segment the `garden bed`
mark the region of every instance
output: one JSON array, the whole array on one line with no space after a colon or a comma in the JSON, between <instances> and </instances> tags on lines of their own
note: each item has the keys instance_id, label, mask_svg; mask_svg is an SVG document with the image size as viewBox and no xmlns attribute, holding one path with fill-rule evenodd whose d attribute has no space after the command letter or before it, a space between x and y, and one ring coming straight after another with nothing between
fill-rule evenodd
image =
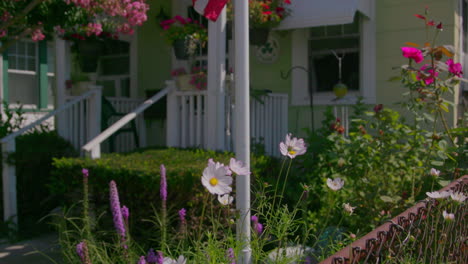
<instances>
[{"instance_id":1,"label":"garden bed","mask_svg":"<svg viewBox=\"0 0 468 264\"><path fill-rule=\"evenodd\" d=\"M160 165L164 164L167 170L167 183L169 187L168 198L170 208L177 209L188 206L194 206L199 202L197 196L202 190L200 182L201 174L209 158L229 164L229 159L235 155L227 152L218 152L195 149L181 149L169 148L167 149L147 149L125 154L104 154L100 159L94 160L86 158L66 158L56 159L53 164L54 168L52 175L52 179L49 189L56 199L62 201L62 206L66 208L82 199L82 168L87 168L89 172L89 186L91 209L97 213L108 211L109 199L109 183L112 179L118 183L120 196L125 205L132 210L132 218L140 220L130 223L133 230L142 230L142 232L137 232L137 236L144 234L145 223L141 222L141 219L149 219L153 214L154 210L158 211L160 207ZM251 156L252 176L277 175L278 163L275 159L263 156ZM111 228L112 224L110 215L106 213L104 221L106 227Z\"/></svg>"},{"instance_id":2,"label":"garden bed","mask_svg":"<svg viewBox=\"0 0 468 264\"><path fill-rule=\"evenodd\" d=\"M467 210L466 204L462 202L458 207L452 208L454 215L454 219L447 219L438 226L439 220L444 216L442 211L451 206L442 200L425 199L377 228L361 238L324 260L321 264L350 263L402 263L411 260L415 263L466 263L468 259L468 252L466 252L466 233L468 229L465 221ZM442 189L438 192L464 193L468 192L468 175L465 175ZM434 220L436 223L434 228Z\"/></svg>"}]
</instances>

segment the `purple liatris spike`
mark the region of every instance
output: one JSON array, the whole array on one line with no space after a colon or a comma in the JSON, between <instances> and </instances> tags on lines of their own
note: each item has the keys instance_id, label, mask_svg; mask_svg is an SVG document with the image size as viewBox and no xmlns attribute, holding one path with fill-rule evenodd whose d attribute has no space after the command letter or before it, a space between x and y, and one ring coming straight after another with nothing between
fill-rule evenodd
<instances>
[{"instance_id":1,"label":"purple liatris spike","mask_svg":"<svg viewBox=\"0 0 468 264\"><path fill-rule=\"evenodd\" d=\"M147 264L146 260L144 256L141 256L137 263L138 264Z\"/></svg>"},{"instance_id":2,"label":"purple liatris spike","mask_svg":"<svg viewBox=\"0 0 468 264\"><path fill-rule=\"evenodd\" d=\"M88 178L89 176L89 170L85 168L83 168L82 171L83 177Z\"/></svg>"},{"instance_id":3,"label":"purple liatris spike","mask_svg":"<svg viewBox=\"0 0 468 264\"><path fill-rule=\"evenodd\" d=\"M163 252L159 251L158 250L157 258L157 262L155 263L159 264L163 264L164 263L164 259Z\"/></svg>"},{"instance_id":4,"label":"purple liatris spike","mask_svg":"<svg viewBox=\"0 0 468 264\"><path fill-rule=\"evenodd\" d=\"M146 260L147 262L152 264L157 263L158 260L155 252L152 248L148 251L146 258Z\"/></svg>"},{"instance_id":5,"label":"purple liatris spike","mask_svg":"<svg viewBox=\"0 0 468 264\"><path fill-rule=\"evenodd\" d=\"M85 241L83 241L76 245L76 251L79 257L82 264L92 264L90 259L88 250L87 245Z\"/></svg>"},{"instance_id":6,"label":"purple liatris spike","mask_svg":"<svg viewBox=\"0 0 468 264\"><path fill-rule=\"evenodd\" d=\"M258 235L260 235L263 231L263 225L259 222L259 218L257 216L253 215L252 217L251 215L251 220L253 223L255 229Z\"/></svg>"},{"instance_id":7,"label":"purple liatris spike","mask_svg":"<svg viewBox=\"0 0 468 264\"><path fill-rule=\"evenodd\" d=\"M184 224L186 220L186 210L187 209L183 208L179 210L178 215L179 213L179 218L181 223Z\"/></svg>"},{"instance_id":8,"label":"purple liatris spike","mask_svg":"<svg viewBox=\"0 0 468 264\"><path fill-rule=\"evenodd\" d=\"M123 218L128 225L129 212L129 209L124 205L121 209L121 213Z\"/></svg>"},{"instance_id":9,"label":"purple liatris spike","mask_svg":"<svg viewBox=\"0 0 468 264\"><path fill-rule=\"evenodd\" d=\"M235 260L235 256L233 248L229 248L227 252L227 257L231 263L229 264L236 264Z\"/></svg>"},{"instance_id":10,"label":"purple liatris spike","mask_svg":"<svg viewBox=\"0 0 468 264\"><path fill-rule=\"evenodd\" d=\"M112 180L110 183L110 203L113 216L113 219L114 225L118 234L124 239L126 234L122 214L119 198L117 187L115 181Z\"/></svg>"},{"instance_id":11,"label":"purple liatris spike","mask_svg":"<svg viewBox=\"0 0 468 264\"><path fill-rule=\"evenodd\" d=\"M164 165L162 164L160 167L161 178L160 185L160 196L163 201L166 201L167 199L167 184L166 173L166 169Z\"/></svg>"},{"instance_id":12,"label":"purple liatris spike","mask_svg":"<svg viewBox=\"0 0 468 264\"><path fill-rule=\"evenodd\" d=\"M261 235L263 231L263 225L260 223L258 223L255 225L255 229L258 235Z\"/></svg>"},{"instance_id":13,"label":"purple liatris spike","mask_svg":"<svg viewBox=\"0 0 468 264\"><path fill-rule=\"evenodd\" d=\"M80 258L81 262L84 262L84 255L83 251L84 241L83 241L79 243L78 243L76 247L76 250L77 254Z\"/></svg>"}]
</instances>

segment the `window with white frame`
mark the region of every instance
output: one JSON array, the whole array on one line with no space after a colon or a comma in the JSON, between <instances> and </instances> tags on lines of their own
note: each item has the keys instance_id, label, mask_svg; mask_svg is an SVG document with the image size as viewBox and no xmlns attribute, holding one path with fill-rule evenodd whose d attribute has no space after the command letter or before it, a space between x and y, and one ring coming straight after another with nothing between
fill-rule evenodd
<instances>
[{"instance_id":1,"label":"window with white frame","mask_svg":"<svg viewBox=\"0 0 468 264\"><path fill-rule=\"evenodd\" d=\"M359 91L360 42L359 23L359 16L356 15L353 23L341 25L325 26L310 28L309 47L309 83L314 93L332 92L335 85L341 81L343 83L347 86L349 91ZM341 66L341 80L338 75Z\"/></svg>"},{"instance_id":2,"label":"window with white frame","mask_svg":"<svg viewBox=\"0 0 468 264\"><path fill-rule=\"evenodd\" d=\"M54 99L54 73L55 67L54 62L55 56L53 50L53 43L44 43L44 51L41 53L46 53L47 71L44 77L48 79L48 85L43 87L39 83L39 60L41 51L38 43L28 40L19 40L10 47L7 52L8 68L8 100L11 107L17 107L19 102L26 109L30 108L37 109L40 104L40 94L47 96L47 105L41 107L53 107Z\"/></svg>"},{"instance_id":3,"label":"window with white frame","mask_svg":"<svg viewBox=\"0 0 468 264\"><path fill-rule=\"evenodd\" d=\"M9 70L18 71L24 71L35 72L37 65L37 47L36 43L29 41L18 41L11 46L8 50Z\"/></svg>"},{"instance_id":4,"label":"window with white frame","mask_svg":"<svg viewBox=\"0 0 468 264\"><path fill-rule=\"evenodd\" d=\"M333 92L333 86L339 82L339 67L338 58L341 58L342 70L341 82L348 86L348 101L354 101L359 96L363 96L366 103L375 103L375 20L365 16L357 12L352 24L332 25L299 29L294 30L292 36L292 66L300 66L307 71L297 70L292 71L292 87L291 104L296 105L310 105L310 91L312 91L313 103L317 105L333 104L336 97ZM367 52L359 52L364 50Z\"/></svg>"}]
</instances>

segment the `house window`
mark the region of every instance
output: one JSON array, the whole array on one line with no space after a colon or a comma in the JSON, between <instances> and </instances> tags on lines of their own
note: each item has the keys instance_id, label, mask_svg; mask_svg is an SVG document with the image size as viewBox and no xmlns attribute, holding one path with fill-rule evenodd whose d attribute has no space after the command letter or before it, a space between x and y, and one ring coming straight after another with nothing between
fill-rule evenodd
<instances>
[{"instance_id":1,"label":"house window","mask_svg":"<svg viewBox=\"0 0 468 264\"><path fill-rule=\"evenodd\" d=\"M334 87L339 81L339 58L341 61L341 82L347 85L350 91L359 91L359 72L360 58L359 54L360 46L359 19L356 14L354 23L350 24L329 26L315 27L310 29L309 52L309 83L314 93L327 92L332 92Z\"/></svg>"},{"instance_id":2,"label":"house window","mask_svg":"<svg viewBox=\"0 0 468 264\"><path fill-rule=\"evenodd\" d=\"M36 43L28 41L17 41L13 46L9 48L8 53L9 69L12 70L36 72L37 60L37 47Z\"/></svg>"},{"instance_id":3,"label":"house window","mask_svg":"<svg viewBox=\"0 0 468 264\"><path fill-rule=\"evenodd\" d=\"M106 40L104 54L101 55L99 59L99 74L97 84L103 86L103 95L110 97L130 97L130 43L126 41L114 40Z\"/></svg>"},{"instance_id":4,"label":"house window","mask_svg":"<svg viewBox=\"0 0 468 264\"><path fill-rule=\"evenodd\" d=\"M23 109L41 109L53 107L54 97L54 68L55 70L54 60L53 45L44 41L36 43L29 40L20 40L15 43L8 49L6 59L8 68L7 84L4 90L5 99L10 103L10 107L16 108L19 104L23 105Z\"/></svg>"},{"instance_id":5,"label":"house window","mask_svg":"<svg viewBox=\"0 0 468 264\"><path fill-rule=\"evenodd\" d=\"M292 67L305 69L307 71L296 69L291 72L292 78L292 84L291 105L310 105L312 91L313 103L317 105L326 105L338 103L333 92L333 86L339 83L339 67L338 58L342 59L342 75L341 82L348 86L348 94L346 102L353 103L360 96L364 97L364 102L371 104L375 102L376 58L375 35L375 22L372 6L369 10L369 17L356 12L353 23L345 24L320 26L316 27L296 29L292 34Z\"/></svg>"}]
</instances>

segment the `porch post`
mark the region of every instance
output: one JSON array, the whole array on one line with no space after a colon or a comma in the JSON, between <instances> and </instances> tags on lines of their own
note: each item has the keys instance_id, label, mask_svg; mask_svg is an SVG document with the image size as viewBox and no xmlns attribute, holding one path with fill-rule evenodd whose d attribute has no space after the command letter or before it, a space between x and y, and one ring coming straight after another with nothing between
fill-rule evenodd
<instances>
[{"instance_id":1,"label":"porch post","mask_svg":"<svg viewBox=\"0 0 468 264\"><path fill-rule=\"evenodd\" d=\"M4 109L3 108L3 103L2 104L1 102L3 102L4 96L2 95L4 95L3 90L4 92L4 77L3 66L4 68L3 61L3 54L0 53L0 112L0 117L3 118ZM1 42L0 44L1 46Z\"/></svg>"},{"instance_id":2,"label":"porch post","mask_svg":"<svg viewBox=\"0 0 468 264\"><path fill-rule=\"evenodd\" d=\"M55 69L56 91L56 103L55 108L58 108L66 103L66 80L70 78L70 68L71 64L69 48L66 41L55 36L55 52L56 64ZM66 117L64 113L62 113L57 115L56 120L56 128L60 136L67 138L68 131L66 125Z\"/></svg>"},{"instance_id":3,"label":"porch post","mask_svg":"<svg viewBox=\"0 0 468 264\"><path fill-rule=\"evenodd\" d=\"M166 112L167 112L166 139L166 143L168 147L180 147L180 113L179 102L176 95L174 94L176 90L175 82L172 80L168 80L170 81L166 81L166 87L168 88Z\"/></svg>"},{"instance_id":4,"label":"porch post","mask_svg":"<svg viewBox=\"0 0 468 264\"><path fill-rule=\"evenodd\" d=\"M8 154L16 151L16 139L14 138L7 142L2 144L3 164L3 173L2 177L3 183L3 202L4 210L3 208L4 217L3 221L11 221L15 224L19 223L18 222L17 211L17 199L16 176L16 169L15 165L9 164L5 161Z\"/></svg>"},{"instance_id":5,"label":"porch post","mask_svg":"<svg viewBox=\"0 0 468 264\"><path fill-rule=\"evenodd\" d=\"M208 148L214 150L224 150L225 148L224 144L225 119L224 97L226 70L225 72L226 50L226 9L224 9L216 22L209 21L208 28L208 59L207 106L206 113L208 116L208 125L215 129L207 129L208 138L213 139L208 141L207 144Z\"/></svg>"},{"instance_id":6,"label":"porch post","mask_svg":"<svg viewBox=\"0 0 468 264\"><path fill-rule=\"evenodd\" d=\"M235 48L235 68L234 72L235 76L235 146L236 158L244 163L250 169L250 120L249 97L249 76L250 72L249 67L249 24L248 1L244 0L234 0L234 12L235 32L234 36ZM237 240L242 243L242 251L238 262L242 264L251 264L250 233L250 175L243 175L236 177L236 207L239 212L239 216L237 224Z\"/></svg>"}]
</instances>

